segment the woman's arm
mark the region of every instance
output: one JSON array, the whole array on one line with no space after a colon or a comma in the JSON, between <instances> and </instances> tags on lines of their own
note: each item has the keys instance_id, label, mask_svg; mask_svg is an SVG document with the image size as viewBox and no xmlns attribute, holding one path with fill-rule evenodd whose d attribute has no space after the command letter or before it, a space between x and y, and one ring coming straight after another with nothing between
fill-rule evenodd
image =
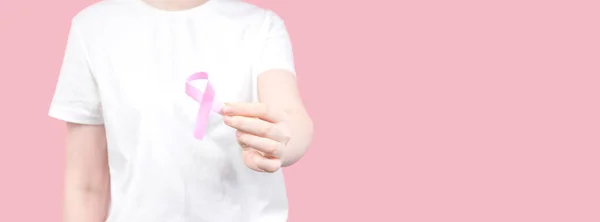
<instances>
[{"instance_id":1,"label":"woman's arm","mask_svg":"<svg viewBox=\"0 0 600 222\"><path fill-rule=\"evenodd\" d=\"M67 148L67 160L65 180L64 219L65 222L101 222L106 220L109 205L110 195L110 186L108 162L107 157L105 129L103 125L85 125L68 123Z\"/></svg>"},{"instance_id":2,"label":"woman's arm","mask_svg":"<svg viewBox=\"0 0 600 222\"><path fill-rule=\"evenodd\" d=\"M297 85L291 43L287 30L282 19L270 10L266 17L265 28L266 38L260 53L256 56L252 66L253 76L256 77L258 92L258 103L227 103L222 110L225 124L237 130L236 138L243 152L242 157L244 162L249 168L261 172L274 172L283 167L289 166L297 162L306 152L313 136L313 123L306 111L302 102Z\"/></svg>"},{"instance_id":3,"label":"woman's arm","mask_svg":"<svg viewBox=\"0 0 600 222\"><path fill-rule=\"evenodd\" d=\"M284 70L269 70L259 76L258 81L258 87L259 101L265 104L278 110L282 110L286 113L287 127L291 135L282 157L282 166L287 167L297 162L305 153L312 140L313 132L313 123L306 110L301 99L297 85L295 76L290 71Z\"/></svg>"}]
</instances>

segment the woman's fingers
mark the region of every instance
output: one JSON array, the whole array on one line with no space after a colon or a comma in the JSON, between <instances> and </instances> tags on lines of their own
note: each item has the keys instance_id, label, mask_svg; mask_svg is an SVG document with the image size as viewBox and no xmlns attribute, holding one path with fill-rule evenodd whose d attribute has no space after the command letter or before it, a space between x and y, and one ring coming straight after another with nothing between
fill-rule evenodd
<instances>
[{"instance_id":1,"label":"woman's fingers","mask_svg":"<svg viewBox=\"0 0 600 222\"><path fill-rule=\"evenodd\" d=\"M276 123L281 122L285 120L285 112L276 111L265 104L259 103L228 103L223 107L221 111L223 115L232 116L241 116L259 118L272 123Z\"/></svg>"},{"instance_id":2,"label":"woman's fingers","mask_svg":"<svg viewBox=\"0 0 600 222\"><path fill-rule=\"evenodd\" d=\"M285 121L285 112L274 110L264 104L258 103L231 103L225 105L221 110L225 124L233 128L237 129L237 139L242 149L244 163L250 168L256 171L263 172L274 172L281 168L282 163L281 158L281 154L290 138Z\"/></svg>"},{"instance_id":3,"label":"woman's fingers","mask_svg":"<svg viewBox=\"0 0 600 222\"><path fill-rule=\"evenodd\" d=\"M245 146L254 148L262 153L266 156L276 158L281 158L281 152L284 148L284 144L271 139L260 137L250 134L239 131L237 131L236 135L237 139L240 144L244 144Z\"/></svg>"},{"instance_id":4,"label":"woman's fingers","mask_svg":"<svg viewBox=\"0 0 600 222\"><path fill-rule=\"evenodd\" d=\"M268 173L276 172L280 168L282 163L279 159L267 158L260 154L257 150L252 149L244 150L242 154L244 163L251 169L260 172L270 172Z\"/></svg>"},{"instance_id":5,"label":"woman's fingers","mask_svg":"<svg viewBox=\"0 0 600 222\"><path fill-rule=\"evenodd\" d=\"M240 131L258 136L267 138L275 140L279 142L286 143L289 141L289 133L277 125L260 119L248 117L240 116L225 116L224 119L225 124L236 129Z\"/></svg>"}]
</instances>

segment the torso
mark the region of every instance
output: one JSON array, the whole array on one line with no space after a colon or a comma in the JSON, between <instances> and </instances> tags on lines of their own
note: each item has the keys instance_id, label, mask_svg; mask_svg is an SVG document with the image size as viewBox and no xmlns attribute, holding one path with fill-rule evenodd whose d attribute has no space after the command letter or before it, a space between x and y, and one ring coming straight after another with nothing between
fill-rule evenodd
<instances>
[{"instance_id":1,"label":"torso","mask_svg":"<svg viewBox=\"0 0 600 222\"><path fill-rule=\"evenodd\" d=\"M180 12L164 12L152 9L138 0L108 0L96 4L79 13L79 21L87 27L83 34L92 69L100 94L105 127L107 132L112 198L109 222L226 221L285 221L287 216L287 202L282 172L271 174L257 173L247 168L242 162L239 147L235 140L235 131L224 125L219 115L211 114L205 138L199 141L192 136L199 104L186 96L184 90L186 77L196 72L207 72L220 101L256 101L256 86L251 63L259 53L259 47L264 40L263 24L268 15L267 11L240 1L214 0L196 8Z\"/></svg>"}]
</instances>

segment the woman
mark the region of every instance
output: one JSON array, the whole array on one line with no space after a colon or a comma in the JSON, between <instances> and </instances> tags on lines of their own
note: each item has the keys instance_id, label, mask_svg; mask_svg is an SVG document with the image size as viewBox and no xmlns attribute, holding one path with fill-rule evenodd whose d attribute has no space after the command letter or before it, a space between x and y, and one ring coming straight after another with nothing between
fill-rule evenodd
<instances>
[{"instance_id":1,"label":"woman","mask_svg":"<svg viewBox=\"0 0 600 222\"><path fill-rule=\"evenodd\" d=\"M290 41L283 20L272 12L237 0L105 0L84 9L73 18L63 63L49 115L66 122L68 127L65 202L65 222L149 222L236 221L282 222L287 220L287 199L281 167L290 166L303 156L312 138L312 123L303 106L297 89ZM210 113L205 135L200 139L193 137L199 104L185 93L186 78L197 72L206 72L215 93L215 99L227 103L219 110Z\"/></svg>"}]
</instances>

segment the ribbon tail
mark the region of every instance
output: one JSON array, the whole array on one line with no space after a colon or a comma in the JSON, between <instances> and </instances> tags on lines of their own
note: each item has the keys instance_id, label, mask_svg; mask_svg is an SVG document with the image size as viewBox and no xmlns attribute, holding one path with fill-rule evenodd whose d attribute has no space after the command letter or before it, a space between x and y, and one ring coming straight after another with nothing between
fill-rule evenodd
<instances>
[{"instance_id":1,"label":"ribbon tail","mask_svg":"<svg viewBox=\"0 0 600 222\"><path fill-rule=\"evenodd\" d=\"M211 109L211 104L202 104L201 105L197 115L197 120L196 127L194 133L194 137L197 139L202 140L206 132L206 130L208 123L209 116ZM202 103L205 103L205 101L202 101Z\"/></svg>"}]
</instances>

